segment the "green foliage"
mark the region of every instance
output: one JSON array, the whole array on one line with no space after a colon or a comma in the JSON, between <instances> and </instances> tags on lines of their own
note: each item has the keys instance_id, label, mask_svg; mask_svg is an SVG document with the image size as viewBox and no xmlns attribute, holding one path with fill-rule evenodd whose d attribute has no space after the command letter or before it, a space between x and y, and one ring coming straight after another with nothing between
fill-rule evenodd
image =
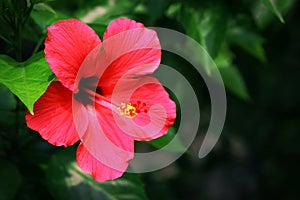
<instances>
[{"instance_id":1,"label":"green foliage","mask_svg":"<svg viewBox=\"0 0 300 200\"><path fill-rule=\"evenodd\" d=\"M52 156L46 174L47 182L47 186L49 190L55 199L63 200L68 198L76 200L85 199L105 199L118 200L129 199L138 200L147 199L145 193L143 185L139 177L135 174L125 174L120 178L113 181L109 181L101 183L95 182L92 177L88 175L79 168L74 160L75 156L75 151L70 149L58 152Z\"/></svg>"},{"instance_id":2,"label":"green foliage","mask_svg":"<svg viewBox=\"0 0 300 200\"><path fill-rule=\"evenodd\" d=\"M252 30L247 30L241 27L232 27L228 33L230 42L237 45L251 55L255 57L262 62L266 62L265 52L263 46L263 38L256 33L251 31Z\"/></svg>"},{"instance_id":3,"label":"green foliage","mask_svg":"<svg viewBox=\"0 0 300 200\"><path fill-rule=\"evenodd\" d=\"M249 100L249 98L250 98L244 81L240 73L236 67L234 66L230 66L228 67L220 68L220 72L221 74L226 87L236 95L241 98L245 100Z\"/></svg>"},{"instance_id":4,"label":"green foliage","mask_svg":"<svg viewBox=\"0 0 300 200\"><path fill-rule=\"evenodd\" d=\"M17 96L18 96L32 114L34 113L33 106L35 102L45 91L50 83L54 78L50 69L44 57L44 53L39 53L41 54L37 54L24 63L19 63L7 56L3 55L0 56L0 83L4 84L8 88Z\"/></svg>"},{"instance_id":5,"label":"green foliage","mask_svg":"<svg viewBox=\"0 0 300 200\"><path fill-rule=\"evenodd\" d=\"M277 4L277 1L273 0L263 0L263 3L275 14L282 23L284 23L284 20L281 14Z\"/></svg>"},{"instance_id":6,"label":"green foliage","mask_svg":"<svg viewBox=\"0 0 300 200\"><path fill-rule=\"evenodd\" d=\"M40 4L35 4L31 13L31 16L34 21L40 26L42 27L46 27L46 26L50 25L56 21L58 17L57 18L57 14L49 5L42 3L38 3Z\"/></svg>"},{"instance_id":7,"label":"green foliage","mask_svg":"<svg viewBox=\"0 0 300 200\"><path fill-rule=\"evenodd\" d=\"M229 66L233 65L233 54L227 44L234 44L238 45L250 54L254 56L261 61L265 62L264 50L262 46L262 38L254 33L248 32L241 28L241 26L232 23L233 19L228 16L228 11L222 7L218 6L209 6L199 10L187 5L183 5L178 11L180 14L178 19L183 25L188 35L190 36L198 42L207 50L209 54L214 60L218 68L222 68L225 66ZM222 69L221 74L226 87L235 94L243 99L249 99L248 94L243 79L238 70L230 66L228 69ZM210 66L204 63L211 63L203 61L207 74L210 75ZM203 60L206 56L201 56L201 53L194 52L194 57L199 57ZM226 42L226 49L224 49L224 45Z\"/></svg>"}]
</instances>

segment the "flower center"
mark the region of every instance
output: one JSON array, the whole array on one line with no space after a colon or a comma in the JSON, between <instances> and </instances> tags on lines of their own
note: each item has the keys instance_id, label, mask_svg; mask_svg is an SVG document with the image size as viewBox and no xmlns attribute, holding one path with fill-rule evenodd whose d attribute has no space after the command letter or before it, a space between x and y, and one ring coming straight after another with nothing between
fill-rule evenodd
<instances>
[{"instance_id":1,"label":"flower center","mask_svg":"<svg viewBox=\"0 0 300 200\"><path fill-rule=\"evenodd\" d=\"M133 104L130 102L131 103L126 103L122 102L120 106L120 107L117 108L120 113L120 115L130 119L135 118L138 114L142 112L147 113L148 111L147 104L140 101L137 101L137 102Z\"/></svg>"},{"instance_id":2,"label":"flower center","mask_svg":"<svg viewBox=\"0 0 300 200\"><path fill-rule=\"evenodd\" d=\"M84 105L91 105L93 104L93 100L96 94L102 95L102 88L98 86L97 87L98 79L97 77L89 77L87 78L82 78L79 83L78 90L78 92L74 95L75 99Z\"/></svg>"}]
</instances>

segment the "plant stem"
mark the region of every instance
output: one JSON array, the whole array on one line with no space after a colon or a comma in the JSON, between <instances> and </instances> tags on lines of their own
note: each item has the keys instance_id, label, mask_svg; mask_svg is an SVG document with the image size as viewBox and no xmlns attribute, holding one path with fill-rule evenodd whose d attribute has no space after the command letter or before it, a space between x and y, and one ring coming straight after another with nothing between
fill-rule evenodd
<instances>
[{"instance_id":1,"label":"plant stem","mask_svg":"<svg viewBox=\"0 0 300 200\"><path fill-rule=\"evenodd\" d=\"M23 61L22 60L22 23L21 25L20 20L18 17L17 21L16 34L16 60L19 62Z\"/></svg>"},{"instance_id":2,"label":"plant stem","mask_svg":"<svg viewBox=\"0 0 300 200\"><path fill-rule=\"evenodd\" d=\"M44 41L46 37L46 33L42 33L44 34L42 35L37 43L37 45L35 47L34 51L33 51L32 55L36 54L43 43L43 41Z\"/></svg>"}]
</instances>

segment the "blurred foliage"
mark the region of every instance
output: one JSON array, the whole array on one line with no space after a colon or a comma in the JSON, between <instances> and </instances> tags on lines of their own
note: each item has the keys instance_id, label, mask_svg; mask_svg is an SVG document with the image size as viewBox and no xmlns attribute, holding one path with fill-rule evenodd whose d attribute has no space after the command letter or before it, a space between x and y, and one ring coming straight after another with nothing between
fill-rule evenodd
<instances>
[{"instance_id":1,"label":"blurred foliage","mask_svg":"<svg viewBox=\"0 0 300 200\"><path fill-rule=\"evenodd\" d=\"M300 175L298 170L300 161L299 136L300 112L299 79L299 55L300 49L299 2L292 0L149 0L59 0L0 0L0 162L0 200L15 199L135 199L187 199L206 199L210 200L227 199L297 199ZM164 169L152 173L142 174L141 177L135 174L126 174L120 179L103 183L95 183L92 178L80 171L74 162L75 148L66 149L51 146L35 132L27 128L24 119L26 109L32 110L32 106L54 78L43 56L44 41L47 33L46 27L61 19L78 18L88 23L101 38L108 23L118 17L128 17L141 22L150 27L165 27L184 33L202 45L213 59L219 69L228 92L228 109L225 127L217 146L206 158L200 160L197 156L202 139L209 122L210 102L205 84L189 63L167 52L163 52L162 63L179 70L193 83L199 83L195 89L200 102L202 118L198 135L187 153L176 162ZM166 136L148 143L157 148L162 147L175 137L179 125L175 124ZM183 151L179 140L168 150ZM210 75L210 66L204 66L206 72ZM197 56L197 51L190 54ZM172 98L176 101L176 93Z\"/></svg>"}]
</instances>

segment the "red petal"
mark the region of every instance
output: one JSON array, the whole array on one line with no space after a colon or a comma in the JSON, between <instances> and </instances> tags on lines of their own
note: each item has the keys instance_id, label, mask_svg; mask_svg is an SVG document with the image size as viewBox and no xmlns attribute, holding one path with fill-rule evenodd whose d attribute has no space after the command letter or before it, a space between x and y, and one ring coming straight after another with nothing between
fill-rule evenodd
<instances>
[{"instance_id":1,"label":"red petal","mask_svg":"<svg viewBox=\"0 0 300 200\"><path fill-rule=\"evenodd\" d=\"M114 104L129 103L136 108L136 112L139 108L140 111L135 118L131 119L124 116L117 118L116 122L120 127L123 131L132 136L137 140L151 140L161 136L166 133L169 127L173 125L176 117L176 106L174 102L170 99L168 94L160 83L155 78L149 77L144 77L137 80L125 80L120 82L116 85L114 93L111 99Z\"/></svg>"},{"instance_id":2,"label":"red petal","mask_svg":"<svg viewBox=\"0 0 300 200\"><path fill-rule=\"evenodd\" d=\"M84 146L91 155L90 157L93 157L92 161L88 162L81 161L80 165L82 169L93 175L95 179L99 179L96 177L103 177L100 179L109 179L112 177L106 177L102 173L103 164L107 168L115 169L112 171L118 171L119 173L123 172L127 169L129 160L133 159L134 146L134 142L133 138L123 133L116 125L112 116L112 112L109 108L97 105L97 113L92 107L88 106L89 125L85 133L79 133L81 139Z\"/></svg>"},{"instance_id":3,"label":"red petal","mask_svg":"<svg viewBox=\"0 0 300 200\"><path fill-rule=\"evenodd\" d=\"M114 116L113 115L113 111L104 106L98 105L97 103L96 107L97 111L97 117L99 124L101 124L105 135L114 145L130 153L130 152L133 153L134 151L134 139L130 136L125 133L119 128L115 122ZM130 159L132 159L134 155L130 155Z\"/></svg>"},{"instance_id":4,"label":"red petal","mask_svg":"<svg viewBox=\"0 0 300 200\"><path fill-rule=\"evenodd\" d=\"M92 175L95 180L101 182L103 182L107 180L112 180L117 178L121 176L124 172L113 169L103 164L92 156L82 143L78 146L78 147L76 156L78 165L82 170Z\"/></svg>"},{"instance_id":5,"label":"red petal","mask_svg":"<svg viewBox=\"0 0 300 200\"><path fill-rule=\"evenodd\" d=\"M104 48L104 52L100 56L99 60L101 60L100 66L97 67L105 71L101 76L99 84L103 90L103 94L109 94L113 91L114 86L119 79L126 74L134 77L152 73L159 65L161 57L161 49L159 40L155 31L143 27L143 25L132 20L121 18L110 23L104 35L104 40L103 44Z\"/></svg>"},{"instance_id":6,"label":"red petal","mask_svg":"<svg viewBox=\"0 0 300 200\"><path fill-rule=\"evenodd\" d=\"M45 140L54 145L59 146L68 146L72 145L79 140L79 137L76 130L73 122L72 107L72 92L63 86L62 86L60 82L52 82L49 86L47 90L34 105L34 115L31 115L28 111L26 114L26 118L27 126L32 129L38 131ZM86 119L82 116L78 115L77 118L80 118L82 123L81 127L86 129L87 123Z\"/></svg>"},{"instance_id":7,"label":"red petal","mask_svg":"<svg viewBox=\"0 0 300 200\"><path fill-rule=\"evenodd\" d=\"M52 70L63 85L73 91L74 80L75 82L76 75L82 63L86 57L95 47L101 43L100 39L94 31L88 26L84 23L76 19L69 19L60 21L48 27L48 36L45 42L45 53L46 59L50 66Z\"/></svg>"},{"instance_id":8,"label":"red petal","mask_svg":"<svg viewBox=\"0 0 300 200\"><path fill-rule=\"evenodd\" d=\"M120 18L111 22L108 26L104 34L103 39L103 40L107 40L108 38L117 34L121 32L126 31L131 29L140 28L144 28L144 25L141 23L136 22L136 21L124 18Z\"/></svg>"}]
</instances>

